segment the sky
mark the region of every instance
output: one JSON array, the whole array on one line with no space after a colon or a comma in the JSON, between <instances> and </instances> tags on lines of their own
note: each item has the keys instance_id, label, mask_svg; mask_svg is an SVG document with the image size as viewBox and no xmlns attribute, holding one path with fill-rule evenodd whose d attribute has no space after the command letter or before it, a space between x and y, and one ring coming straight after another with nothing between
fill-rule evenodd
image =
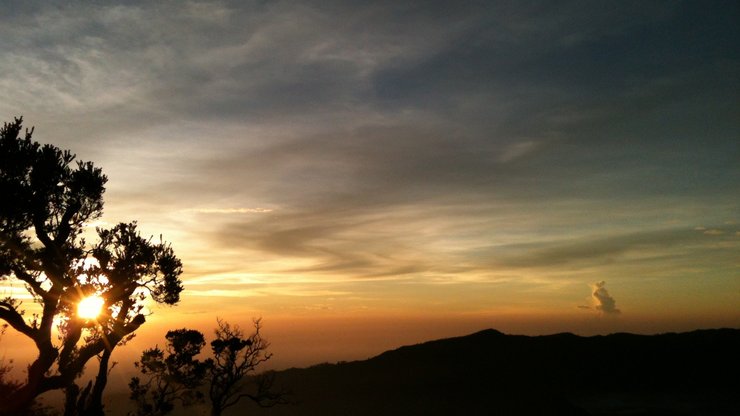
<instances>
[{"instance_id":1,"label":"sky","mask_svg":"<svg viewBox=\"0 0 740 416\"><path fill-rule=\"evenodd\" d=\"M585 335L623 331L649 333L740 325L740 24L740 4L733 2L412 1L408 2L163 1L151 2L0 1L0 120L22 115L38 141L73 150L80 160L92 160L109 177L101 226L137 219L142 232L169 240L185 266L183 299L175 308L155 308L135 345L162 343L165 330L186 325L210 332L219 316L248 329L251 317L261 317L278 367L367 357L407 343L464 334L491 327L510 333L541 334L567 331ZM6 334L0 353L11 355L21 346Z\"/></svg>"}]
</instances>

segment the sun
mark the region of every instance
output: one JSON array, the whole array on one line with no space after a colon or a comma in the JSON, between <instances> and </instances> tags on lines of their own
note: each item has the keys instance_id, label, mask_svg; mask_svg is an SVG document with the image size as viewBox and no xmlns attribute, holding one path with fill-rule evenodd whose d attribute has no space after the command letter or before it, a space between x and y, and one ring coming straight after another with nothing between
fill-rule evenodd
<instances>
[{"instance_id":1,"label":"sun","mask_svg":"<svg viewBox=\"0 0 740 416\"><path fill-rule=\"evenodd\" d=\"M86 319L95 319L100 313L104 304L104 299L98 295L94 295L85 298L80 301L78 305L77 310L79 317Z\"/></svg>"}]
</instances>

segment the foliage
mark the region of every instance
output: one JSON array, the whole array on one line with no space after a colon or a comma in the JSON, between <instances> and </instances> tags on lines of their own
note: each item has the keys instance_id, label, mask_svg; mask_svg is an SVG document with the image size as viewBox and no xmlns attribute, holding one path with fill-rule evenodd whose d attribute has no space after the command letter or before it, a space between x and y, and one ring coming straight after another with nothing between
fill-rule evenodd
<instances>
[{"instance_id":1,"label":"foliage","mask_svg":"<svg viewBox=\"0 0 740 416\"><path fill-rule=\"evenodd\" d=\"M160 303L175 304L180 300L182 266L169 244L141 237L136 222L119 224L108 229L96 228L98 243L88 244L84 235L90 224L102 215L106 176L91 162L75 162L75 154L48 144L42 145L32 140L33 129L22 132L22 118L17 118L11 123L5 123L0 132L0 195L4 196L0 208L0 280L22 283L38 305L39 311L27 317L18 298L8 297L0 300L0 317L15 330L32 340L38 350L38 356L28 368L28 380L11 394L11 399L0 403L0 413L27 408L40 393L55 389L67 389L67 414L72 414L71 406L91 406L102 414L101 395L107 381L108 364L113 348L129 339L144 322L143 305L147 296ZM87 405L78 399L79 390L75 383L89 360L97 355L102 362L94 386L86 388ZM96 320L85 320L76 315L76 306L83 297L98 293L105 301L102 314ZM58 339L53 340L52 329L58 321Z\"/></svg>"},{"instance_id":2,"label":"foliage","mask_svg":"<svg viewBox=\"0 0 740 416\"><path fill-rule=\"evenodd\" d=\"M137 411L132 415L165 415L174 409L175 401L179 401L186 406L203 401L203 394L197 390L203 381L209 364L195 359L205 344L203 334L194 330L181 329L168 332L166 336L167 342L167 358L165 352L157 347L146 350L142 353L141 359L134 364L148 380L144 381L138 377L133 377L129 385L131 392L130 398L137 402Z\"/></svg>"},{"instance_id":3,"label":"foliage","mask_svg":"<svg viewBox=\"0 0 740 416\"><path fill-rule=\"evenodd\" d=\"M168 342L166 359L164 352L157 347L144 351L139 362L135 364L145 378L134 377L129 384L131 399L137 401L137 409L131 416L164 415L174 410L176 400L187 406L204 400L199 388L208 385L208 396L212 415L221 415L223 411L246 397L261 406L271 406L285 401L285 394L273 392L273 380L270 374L253 375L258 365L270 359L272 355L266 352L269 344L261 335L261 320L254 320L255 331L247 338L239 328L219 319L215 333L216 339L210 342L212 357L202 361L195 359L205 344L203 335L199 331L183 329L168 332L166 337Z\"/></svg>"}]
</instances>

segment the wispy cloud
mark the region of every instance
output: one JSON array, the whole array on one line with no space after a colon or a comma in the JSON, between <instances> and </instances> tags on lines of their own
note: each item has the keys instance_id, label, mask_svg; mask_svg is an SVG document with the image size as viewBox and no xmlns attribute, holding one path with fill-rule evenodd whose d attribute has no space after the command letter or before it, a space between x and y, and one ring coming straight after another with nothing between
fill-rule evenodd
<instances>
[{"instance_id":1,"label":"wispy cloud","mask_svg":"<svg viewBox=\"0 0 740 416\"><path fill-rule=\"evenodd\" d=\"M184 212L190 212L208 214L236 214L259 213L268 213L273 211L273 209L265 208L194 208L190 209L184 210Z\"/></svg>"},{"instance_id":2,"label":"wispy cloud","mask_svg":"<svg viewBox=\"0 0 740 416\"><path fill-rule=\"evenodd\" d=\"M608 8L575 2L549 3L468 2L457 4L400 2L218 2L22 4L0 15L0 117L24 115L40 140L67 147L102 166L109 177L105 221L140 219L141 227L171 240L185 262L187 279L230 274L265 275L278 285L300 277L309 284L332 281L342 286L325 289L406 293L400 285L459 286L508 281L508 295L520 289L516 284L545 285L551 280L588 282L603 279L618 285L626 276L711 275L726 292L738 242L736 229L723 223L738 212L737 116L733 106L738 85L736 13L723 4ZM229 296L221 286L210 295ZM623 286L637 291L641 282ZM229 286L254 284L242 280Z\"/></svg>"}]
</instances>

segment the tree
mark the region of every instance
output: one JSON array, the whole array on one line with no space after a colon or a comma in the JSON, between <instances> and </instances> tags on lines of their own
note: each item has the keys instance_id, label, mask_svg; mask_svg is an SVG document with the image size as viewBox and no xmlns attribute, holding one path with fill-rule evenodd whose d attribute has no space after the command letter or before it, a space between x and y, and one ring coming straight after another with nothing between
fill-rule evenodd
<instances>
[{"instance_id":1,"label":"tree","mask_svg":"<svg viewBox=\"0 0 740 416\"><path fill-rule=\"evenodd\" d=\"M255 331L246 339L238 326L233 326L218 318L218 326L215 331L216 339L211 342L212 357L202 362L193 358L199 354L204 343L202 334L198 331L183 329L168 332L166 337L168 342L166 359L163 351L157 347L144 351L140 360L135 364L145 378L134 377L129 384L131 399L137 401L137 409L131 416L164 415L173 410L177 400L188 406L202 400L201 387L207 384L212 416L222 415L224 410L235 405L243 398L249 398L260 406L267 407L286 402L286 393L273 391L273 378L271 373L253 375L258 365L270 359L272 355L266 352L269 344L260 334L261 320L254 320Z\"/></svg>"},{"instance_id":2,"label":"tree","mask_svg":"<svg viewBox=\"0 0 740 416\"><path fill-rule=\"evenodd\" d=\"M273 354L266 352L270 344L260 335L261 323L259 319L253 321L255 330L248 338L243 338L244 334L238 326L231 326L228 322L218 319L218 326L215 331L216 339L210 343L213 355L210 373L209 396L212 416L220 416L224 410L235 405L243 398L248 398L263 407L269 407L284 402L285 394L273 391L273 377L270 373L253 376L257 366L271 358Z\"/></svg>"},{"instance_id":3,"label":"tree","mask_svg":"<svg viewBox=\"0 0 740 416\"><path fill-rule=\"evenodd\" d=\"M75 162L75 154L48 144L42 145L32 140L33 128L22 133L22 117L5 124L0 131L0 217L0 279L21 282L38 305L35 312L27 317L19 299L10 296L0 300L0 318L16 331L32 340L38 351L38 356L29 366L27 380L0 404L0 414L20 413L29 406L38 395L53 389L66 389L65 414L102 414L102 393L107 381L109 361L114 347L126 342L145 321L143 302L149 296L157 303L174 304L180 300L182 265L169 244L141 237L136 222L119 224L109 229L96 228L97 242L89 245L83 235L90 222L102 216L106 176L91 162ZM92 294L102 297L101 313L96 318L83 318L76 313L79 302ZM81 391L75 383L89 360L97 356L101 362L94 382ZM57 321L58 338L51 332Z\"/></svg>"},{"instance_id":4,"label":"tree","mask_svg":"<svg viewBox=\"0 0 740 416\"><path fill-rule=\"evenodd\" d=\"M163 356L166 352L156 347L143 351L140 361L134 364L144 376L149 378L145 381L138 377L133 377L129 385L131 392L130 398L137 402L137 409L131 416L155 415L160 416L170 413L174 408L175 402L179 401L186 406L203 401L203 394L196 389L202 385L208 368L208 363L193 358L200 354L202 348L205 344L204 335L198 331L185 329L168 331L166 336L167 342L167 357Z\"/></svg>"}]
</instances>

